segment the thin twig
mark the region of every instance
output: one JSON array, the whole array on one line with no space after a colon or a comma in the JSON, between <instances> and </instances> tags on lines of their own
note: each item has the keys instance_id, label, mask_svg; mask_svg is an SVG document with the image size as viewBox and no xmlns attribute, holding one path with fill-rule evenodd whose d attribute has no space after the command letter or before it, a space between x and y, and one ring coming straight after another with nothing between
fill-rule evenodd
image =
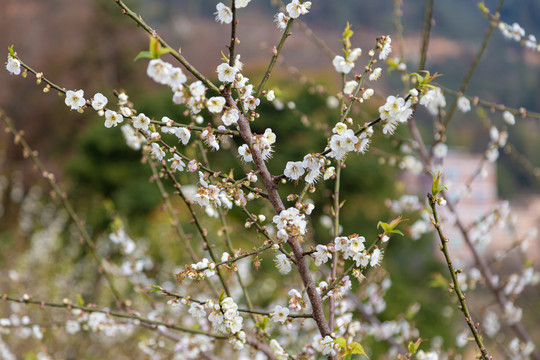
<instances>
[{"instance_id":1,"label":"thin twig","mask_svg":"<svg viewBox=\"0 0 540 360\"><path fill-rule=\"evenodd\" d=\"M432 222L435 227L441 242L441 250L444 254L453 283L451 287L457 295L461 310L465 318L465 320L471 331L478 347L482 355L482 359L489 360L493 358L488 353L483 341L482 337L479 333L478 326L474 324L473 320L470 314L465 300L465 296L460 287L457 276L458 272L454 268L448 249L447 244L449 240L444 234L441 227L436 207L437 203L437 199L432 194L428 194L429 203L433 214L433 218Z\"/></svg>"}]
</instances>

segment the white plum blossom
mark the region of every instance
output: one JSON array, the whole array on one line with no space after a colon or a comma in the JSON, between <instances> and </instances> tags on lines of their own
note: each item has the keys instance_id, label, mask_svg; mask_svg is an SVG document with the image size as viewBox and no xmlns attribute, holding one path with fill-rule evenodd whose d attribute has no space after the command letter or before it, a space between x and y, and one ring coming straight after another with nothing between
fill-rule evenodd
<instances>
[{"instance_id":1,"label":"white plum blossom","mask_svg":"<svg viewBox=\"0 0 540 360\"><path fill-rule=\"evenodd\" d=\"M279 323L284 324L287 320L287 318L290 312L288 308L277 305L274 309L274 310L271 314L271 320L277 323Z\"/></svg>"},{"instance_id":2,"label":"white plum blossom","mask_svg":"<svg viewBox=\"0 0 540 360\"><path fill-rule=\"evenodd\" d=\"M226 102L225 98L220 96L216 96L209 99L208 98L207 104L208 110L212 113L221 113Z\"/></svg>"},{"instance_id":3,"label":"white plum blossom","mask_svg":"<svg viewBox=\"0 0 540 360\"><path fill-rule=\"evenodd\" d=\"M179 127L174 131L175 135L176 135L183 145L187 145L191 137L191 133L188 128L183 127Z\"/></svg>"},{"instance_id":4,"label":"white plum blossom","mask_svg":"<svg viewBox=\"0 0 540 360\"><path fill-rule=\"evenodd\" d=\"M216 151L220 149L220 146L217 138L213 132L206 129L201 133L200 137L204 140L206 144Z\"/></svg>"},{"instance_id":5,"label":"white plum blossom","mask_svg":"<svg viewBox=\"0 0 540 360\"><path fill-rule=\"evenodd\" d=\"M446 144L439 142L433 148L433 156L440 159L445 157L447 155L448 151L448 147Z\"/></svg>"},{"instance_id":6,"label":"white plum blossom","mask_svg":"<svg viewBox=\"0 0 540 360\"><path fill-rule=\"evenodd\" d=\"M165 157L165 153L157 143L152 143L152 146L151 153L154 158L160 161Z\"/></svg>"},{"instance_id":7,"label":"white plum blossom","mask_svg":"<svg viewBox=\"0 0 540 360\"><path fill-rule=\"evenodd\" d=\"M304 166L302 161L293 162L289 161L286 166L285 170L284 171L284 175L294 181L298 180L305 172Z\"/></svg>"},{"instance_id":8,"label":"white plum blossom","mask_svg":"<svg viewBox=\"0 0 540 360\"><path fill-rule=\"evenodd\" d=\"M239 111L235 108L229 108L224 110L221 119L223 123L225 126L229 126L233 124L236 124L239 119Z\"/></svg>"},{"instance_id":9,"label":"white plum blossom","mask_svg":"<svg viewBox=\"0 0 540 360\"><path fill-rule=\"evenodd\" d=\"M288 274L292 269L291 263L290 261L285 254L278 254L275 259L275 263L278 270L281 274ZM283 229L282 229L282 230L286 231Z\"/></svg>"},{"instance_id":10,"label":"white plum blossom","mask_svg":"<svg viewBox=\"0 0 540 360\"><path fill-rule=\"evenodd\" d=\"M105 127L110 128L114 126L115 128L119 123L123 122L123 116L111 110L107 110L105 113Z\"/></svg>"},{"instance_id":11,"label":"white plum blossom","mask_svg":"<svg viewBox=\"0 0 540 360\"><path fill-rule=\"evenodd\" d=\"M84 98L84 91L82 90L73 91L69 89L66 93L65 104L71 108L71 110L77 110L81 108L86 104L86 100Z\"/></svg>"},{"instance_id":12,"label":"white plum blossom","mask_svg":"<svg viewBox=\"0 0 540 360\"><path fill-rule=\"evenodd\" d=\"M356 81L352 80L347 82L346 82L343 89L343 93L347 95L351 95L354 91L358 85L358 84Z\"/></svg>"},{"instance_id":13,"label":"white plum blossom","mask_svg":"<svg viewBox=\"0 0 540 360\"><path fill-rule=\"evenodd\" d=\"M380 52L379 55L379 59L381 60L386 60L391 51L391 40L390 36L386 36Z\"/></svg>"},{"instance_id":14,"label":"white plum blossom","mask_svg":"<svg viewBox=\"0 0 540 360\"><path fill-rule=\"evenodd\" d=\"M294 19L300 16L300 15L304 15L308 13L311 6L311 1L306 1L294 0L290 2L292 3L287 4L286 9L290 17Z\"/></svg>"},{"instance_id":15,"label":"white plum blossom","mask_svg":"<svg viewBox=\"0 0 540 360\"><path fill-rule=\"evenodd\" d=\"M184 163L182 158L177 154L174 154L172 158L167 161L171 162L171 169L174 171L183 171L185 167L185 163Z\"/></svg>"},{"instance_id":16,"label":"white plum blossom","mask_svg":"<svg viewBox=\"0 0 540 360\"><path fill-rule=\"evenodd\" d=\"M189 91L191 95L192 96L198 98L202 98L205 96L205 92L206 90L202 81L198 80L189 85Z\"/></svg>"},{"instance_id":17,"label":"white plum blossom","mask_svg":"<svg viewBox=\"0 0 540 360\"><path fill-rule=\"evenodd\" d=\"M355 48L348 54L347 59L348 60L353 62L356 61L362 54L362 49L360 48Z\"/></svg>"},{"instance_id":18,"label":"white plum blossom","mask_svg":"<svg viewBox=\"0 0 540 360\"><path fill-rule=\"evenodd\" d=\"M149 63L147 69L147 75L151 78L156 82L164 85L170 82L171 71L173 67L170 63L165 62L160 59L152 59Z\"/></svg>"},{"instance_id":19,"label":"white plum blossom","mask_svg":"<svg viewBox=\"0 0 540 360\"><path fill-rule=\"evenodd\" d=\"M514 125L515 123L515 119L514 115L510 112L508 111L504 111L502 115L505 122L509 124L510 125Z\"/></svg>"},{"instance_id":20,"label":"white plum blossom","mask_svg":"<svg viewBox=\"0 0 540 360\"><path fill-rule=\"evenodd\" d=\"M275 95L274 90L269 90L271 91L268 91L266 95L266 99L269 101L273 101L275 99Z\"/></svg>"},{"instance_id":21,"label":"white plum blossom","mask_svg":"<svg viewBox=\"0 0 540 360\"><path fill-rule=\"evenodd\" d=\"M288 360L290 355L286 352L284 350L278 342L274 339L272 339L269 344L270 349L272 350L277 360Z\"/></svg>"},{"instance_id":22,"label":"white plum blossom","mask_svg":"<svg viewBox=\"0 0 540 360\"><path fill-rule=\"evenodd\" d=\"M141 146L146 140L142 135L137 133L129 124L126 124L121 127L121 129L127 144L129 147L135 150L140 150Z\"/></svg>"},{"instance_id":23,"label":"white plum blossom","mask_svg":"<svg viewBox=\"0 0 540 360\"><path fill-rule=\"evenodd\" d=\"M336 344L334 343L334 339L330 336L326 335L323 339L320 335L316 335L313 341L312 345L314 349L320 352L324 355L326 355L335 356L337 353L335 349Z\"/></svg>"},{"instance_id":24,"label":"white plum blossom","mask_svg":"<svg viewBox=\"0 0 540 360\"><path fill-rule=\"evenodd\" d=\"M382 72L382 70L379 66L378 68L374 69L372 73L369 76L369 80L372 81L377 81L380 76Z\"/></svg>"},{"instance_id":25,"label":"white plum blossom","mask_svg":"<svg viewBox=\"0 0 540 360\"><path fill-rule=\"evenodd\" d=\"M92 101L92 106L95 111L97 111L101 110L107 105L108 101L108 100L104 95L100 93L96 93L93 98Z\"/></svg>"},{"instance_id":26,"label":"white plum blossom","mask_svg":"<svg viewBox=\"0 0 540 360\"><path fill-rule=\"evenodd\" d=\"M333 60L332 63L336 71L345 74L347 74L352 70L354 66L354 62L351 61L346 59L342 56L338 55L336 55Z\"/></svg>"},{"instance_id":27,"label":"white plum blossom","mask_svg":"<svg viewBox=\"0 0 540 360\"><path fill-rule=\"evenodd\" d=\"M379 265L382 259L382 255L383 255L380 249L379 248L375 248L377 249L374 249L371 255L370 264L370 266L375 267Z\"/></svg>"},{"instance_id":28,"label":"white plum blossom","mask_svg":"<svg viewBox=\"0 0 540 360\"><path fill-rule=\"evenodd\" d=\"M235 8L243 8L247 6L251 0L236 0L235 3Z\"/></svg>"},{"instance_id":29,"label":"white plum blossom","mask_svg":"<svg viewBox=\"0 0 540 360\"><path fill-rule=\"evenodd\" d=\"M324 180L328 180L329 179L333 176L334 176L335 172L335 168L333 167L328 167L325 171L323 177Z\"/></svg>"},{"instance_id":30,"label":"white plum blossom","mask_svg":"<svg viewBox=\"0 0 540 360\"><path fill-rule=\"evenodd\" d=\"M238 71L238 69L229 65L228 63L221 63L217 68L218 77L219 81L226 83L230 83L235 81L235 78Z\"/></svg>"},{"instance_id":31,"label":"white plum blossom","mask_svg":"<svg viewBox=\"0 0 540 360\"><path fill-rule=\"evenodd\" d=\"M81 327L79 321L69 320L65 323L66 332L67 332L72 335L77 333L80 331Z\"/></svg>"},{"instance_id":32,"label":"white plum blossom","mask_svg":"<svg viewBox=\"0 0 540 360\"><path fill-rule=\"evenodd\" d=\"M305 177L305 181L310 184L312 184L317 181L321 174L321 169L325 162L324 158L315 156L308 153L304 158L302 164L304 168L309 172Z\"/></svg>"},{"instance_id":33,"label":"white plum blossom","mask_svg":"<svg viewBox=\"0 0 540 360\"><path fill-rule=\"evenodd\" d=\"M187 80L187 78L181 69L177 67L171 67L169 77L167 84L175 91L178 89L180 89Z\"/></svg>"},{"instance_id":34,"label":"white plum blossom","mask_svg":"<svg viewBox=\"0 0 540 360\"><path fill-rule=\"evenodd\" d=\"M251 152L248 145L246 144L242 144L238 149L238 153L244 162L252 162L253 160Z\"/></svg>"},{"instance_id":35,"label":"white plum blossom","mask_svg":"<svg viewBox=\"0 0 540 360\"><path fill-rule=\"evenodd\" d=\"M133 119L133 126L137 129L144 131L148 130L149 125L150 123L150 119L143 113L141 113L131 119Z\"/></svg>"},{"instance_id":36,"label":"white plum blossom","mask_svg":"<svg viewBox=\"0 0 540 360\"><path fill-rule=\"evenodd\" d=\"M471 110L471 107L470 102L466 97L462 96L460 97L459 97L457 101L457 105L458 109L464 113L465 113Z\"/></svg>"},{"instance_id":37,"label":"white plum blossom","mask_svg":"<svg viewBox=\"0 0 540 360\"><path fill-rule=\"evenodd\" d=\"M282 31L286 29L288 21L289 21L289 17L284 14L285 13L279 12L281 13L277 13L274 17L274 20L278 29L282 30Z\"/></svg>"},{"instance_id":38,"label":"white plum blossom","mask_svg":"<svg viewBox=\"0 0 540 360\"><path fill-rule=\"evenodd\" d=\"M203 318L207 315L205 310L203 306L197 303L193 302L192 302L188 311L189 314L196 318Z\"/></svg>"},{"instance_id":39,"label":"white plum blossom","mask_svg":"<svg viewBox=\"0 0 540 360\"><path fill-rule=\"evenodd\" d=\"M6 63L6 70L11 74L15 75L19 75L21 72L21 65L19 60L14 58L10 56L8 56L8 59Z\"/></svg>"},{"instance_id":40,"label":"white plum blossom","mask_svg":"<svg viewBox=\"0 0 540 360\"><path fill-rule=\"evenodd\" d=\"M370 88L369 88L365 90L362 96L363 99L366 100L370 99L373 95L374 94L374 90Z\"/></svg>"},{"instance_id":41,"label":"white plum blossom","mask_svg":"<svg viewBox=\"0 0 540 360\"><path fill-rule=\"evenodd\" d=\"M419 101L420 105L424 105L427 109L431 115L436 116L439 112L439 108L442 108L446 106L446 101L443 93L440 88L436 87L436 88L431 89L424 94Z\"/></svg>"},{"instance_id":42,"label":"white plum blossom","mask_svg":"<svg viewBox=\"0 0 540 360\"><path fill-rule=\"evenodd\" d=\"M336 237L334 240L334 250L337 251L346 252L349 248L349 241L348 237L344 236L339 236L341 237Z\"/></svg>"},{"instance_id":43,"label":"white plum blossom","mask_svg":"<svg viewBox=\"0 0 540 360\"><path fill-rule=\"evenodd\" d=\"M131 117L133 114L132 110L128 107L126 107L122 106L120 109L121 114L125 117Z\"/></svg>"},{"instance_id":44,"label":"white plum blossom","mask_svg":"<svg viewBox=\"0 0 540 360\"><path fill-rule=\"evenodd\" d=\"M343 134L344 131L347 130L347 126L346 124L342 122L338 122L334 127L332 130L332 132L339 135Z\"/></svg>"},{"instance_id":45,"label":"white plum blossom","mask_svg":"<svg viewBox=\"0 0 540 360\"><path fill-rule=\"evenodd\" d=\"M128 103L128 99L129 99L128 95L123 92L118 95L118 105L123 106L124 106Z\"/></svg>"},{"instance_id":46,"label":"white plum blossom","mask_svg":"<svg viewBox=\"0 0 540 360\"><path fill-rule=\"evenodd\" d=\"M232 21L233 17L232 10L228 7L222 3L221 2L216 5L217 12L213 14L216 14L216 21L220 22L221 24L225 23L226 24L230 24Z\"/></svg>"},{"instance_id":47,"label":"white plum blossom","mask_svg":"<svg viewBox=\"0 0 540 360\"><path fill-rule=\"evenodd\" d=\"M315 261L315 265L319 266L326 262L330 259L332 258L332 253L328 250L327 246L318 244L316 247L316 250L313 254L313 256Z\"/></svg>"}]
</instances>

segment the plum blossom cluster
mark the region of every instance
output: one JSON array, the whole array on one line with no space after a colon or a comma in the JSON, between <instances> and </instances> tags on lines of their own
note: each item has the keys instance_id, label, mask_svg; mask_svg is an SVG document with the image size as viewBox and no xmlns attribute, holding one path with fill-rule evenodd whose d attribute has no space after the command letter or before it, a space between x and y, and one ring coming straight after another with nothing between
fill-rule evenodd
<instances>
[{"instance_id":1,"label":"plum blossom cluster","mask_svg":"<svg viewBox=\"0 0 540 360\"><path fill-rule=\"evenodd\" d=\"M351 289L352 283L348 275L339 280L331 289L328 284L325 280L318 283L317 292L321 295L323 300L330 298L332 298L337 301L342 300L347 293Z\"/></svg>"},{"instance_id":2,"label":"plum blossom cluster","mask_svg":"<svg viewBox=\"0 0 540 360\"><path fill-rule=\"evenodd\" d=\"M211 206L215 208L222 206L228 209L232 208L233 202L227 196L226 192L221 188L215 185L210 184L206 181L202 172L199 172L199 181L200 185L195 196L194 200L202 207Z\"/></svg>"},{"instance_id":3,"label":"plum blossom cluster","mask_svg":"<svg viewBox=\"0 0 540 360\"><path fill-rule=\"evenodd\" d=\"M345 56L337 55L333 58L332 63L336 71L340 73L347 74L354 68L356 60L362 55L362 48L356 48L352 50L345 53Z\"/></svg>"},{"instance_id":4,"label":"plum blossom cluster","mask_svg":"<svg viewBox=\"0 0 540 360\"><path fill-rule=\"evenodd\" d=\"M348 236L339 236L334 239L334 251L342 253L344 259L351 259L356 262L356 266L364 268L369 265L373 267L378 266L382 259L383 254L379 248L375 248L371 254L369 254L365 246L365 238L356 234Z\"/></svg>"},{"instance_id":5,"label":"plum blossom cluster","mask_svg":"<svg viewBox=\"0 0 540 360\"><path fill-rule=\"evenodd\" d=\"M300 212L297 208L291 207L281 211L279 215L275 215L273 218L273 222L276 226L278 230L278 239L283 241L287 240L291 236L301 236L305 235L306 231L307 222L304 214Z\"/></svg>"},{"instance_id":6,"label":"plum blossom cluster","mask_svg":"<svg viewBox=\"0 0 540 360\"><path fill-rule=\"evenodd\" d=\"M291 162L292 161L287 162L286 167L284 171L284 175L290 179L294 181L298 180L307 170L307 173L304 179L307 183L311 184L315 183L320 176L325 172L324 168L325 160L323 156L309 154L304 157L303 161Z\"/></svg>"},{"instance_id":7,"label":"plum blossom cluster","mask_svg":"<svg viewBox=\"0 0 540 360\"><path fill-rule=\"evenodd\" d=\"M392 96L390 96L386 99L386 103L379 108L380 117L384 125L383 128L383 134L388 134L392 135L397 127L401 123L405 123L411 116L413 112L410 99L406 101L404 98Z\"/></svg>"},{"instance_id":8,"label":"plum blossom cluster","mask_svg":"<svg viewBox=\"0 0 540 360\"><path fill-rule=\"evenodd\" d=\"M490 143L488 144L488 148L485 152L486 159L490 162L494 162L498 159L499 155L499 148L505 147L508 137L508 132L504 130L500 132L494 125L490 129Z\"/></svg>"},{"instance_id":9,"label":"plum blossom cluster","mask_svg":"<svg viewBox=\"0 0 540 360\"><path fill-rule=\"evenodd\" d=\"M358 136L357 137L352 129L348 129L347 125L339 121L334 127L332 131L334 133L329 140L329 151L328 156L336 159L337 160L341 160L351 151L364 154L368 150L373 130L371 127L367 127L365 131Z\"/></svg>"},{"instance_id":10,"label":"plum blossom cluster","mask_svg":"<svg viewBox=\"0 0 540 360\"><path fill-rule=\"evenodd\" d=\"M183 279L188 278L192 280L200 280L214 276L216 273L216 264L204 257L202 260L194 264L187 265L184 271L176 274L177 279Z\"/></svg>"},{"instance_id":11,"label":"plum blossom cluster","mask_svg":"<svg viewBox=\"0 0 540 360\"><path fill-rule=\"evenodd\" d=\"M446 105L446 100L442 91L439 87L435 87L426 92L420 99L419 104L425 106L429 112L433 116L437 116L440 108L444 108Z\"/></svg>"},{"instance_id":12,"label":"plum blossom cluster","mask_svg":"<svg viewBox=\"0 0 540 360\"><path fill-rule=\"evenodd\" d=\"M518 23L514 23L511 25L501 21L498 23L498 27L502 34L505 39L511 40L522 43L526 48L536 51L540 51L540 45L534 35L530 34L527 37L525 30Z\"/></svg>"},{"instance_id":13,"label":"plum blossom cluster","mask_svg":"<svg viewBox=\"0 0 540 360\"><path fill-rule=\"evenodd\" d=\"M297 19L300 15L304 15L308 13L312 3L310 1L294 0L286 5L286 10L288 15L282 12L277 13L274 17L274 21L275 21L278 28L283 31L285 30L290 19Z\"/></svg>"},{"instance_id":14,"label":"plum blossom cluster","mask_svg":"<svg viewBox=\"0 0 540 360\"><path fill-rule=\"evenodd\" d=\"M220 2L216 6L217 13L215 13L216 17L216 21L221 23L230 24L233 19L233 14L231 8ZM236 9L243 8L247 6L251 0L235 0L234 4Z\"/></svg>"},{"instance_id":15,"label":"plum blossom cluster","mask_svg":"<svg viewBox=\"0 0 540 360\"><path fill-rule=\"evenodd\" d=\"M252 139L252 147L260 152L261 157L265 161L271 158L273 150L272 145L276 142L276 137L270 128L267 128L263 134L253 134ZM253 161L251 150L247 144L242 144L238 149L238 153L242 160L247 163Z\"/></svg>"},{"instance_id":16,"label":"plum blossom cluster","mask_svg":"<svg viewBox=\"0 0 540 360\"><path fill-rule=\"evenodd\" d=\"M211 300L207 301L205 305L210 311L208 318L212 325L212 326L217 332L230 335L229 341L235 349L242 349L246 341L246 335L244 331L242 331L243 327L243 317L239 315L237 305L231 297L226 297L218 303Z\"/></svg>"}]
</instances>

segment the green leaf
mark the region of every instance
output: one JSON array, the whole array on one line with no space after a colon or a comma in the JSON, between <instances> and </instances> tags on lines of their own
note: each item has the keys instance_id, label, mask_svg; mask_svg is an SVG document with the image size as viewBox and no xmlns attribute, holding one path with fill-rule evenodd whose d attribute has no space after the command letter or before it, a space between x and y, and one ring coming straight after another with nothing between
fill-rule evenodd
<instances>
[{"instance_id":1,"label":"green leaf","mask_svg":"<svg viewBox=\"0 0 540 360\"><path fill-rule=\"evenodd\" d=\"M384 233L388 234L389 233L396 233L401 235L404 236L404 235L400 230L396 230L395 228L400 223L404 221L401 216L399 216L391 221L389 224L381 221L379 221L377 225L377 229L382 228L384 232Z\"/></svg>"},{"instance_id":2,"label":"green leaf","mask_svg":"<svg viewBox=\"0 0 540 360\"><path fill-rule=\"evenodd\" d=\"M225 293L223 289L222 288L220 293L219 300L220 305L225 298Z\"/></svg>"},{"instance_id":3,"label":"green leaf","mask_svg":"<svg viewBox=\"0 0 540 360\"><path fill-rule=\"evenodd\" d=\"M141 51L134 59L133 61L135 61L142 58L153 58L152 53L148 51Z\"/></svg>"},{"instance_id":4,"label":"green leaf","mask_svg":"<svg viewBox=\"0 0 540 360\"><path fill-rule=\"evenodd\" d=\"M266 330L269 319L268 317L258 316L258 321L255 325L255 327L261 329L262 331Z\"/></svg>"},{"instance_id":5,"label":"green leaf","mask_svg":"<svg viewBox=\"0 0 540 360\"><path fill-rule=\"evenodd\" d=\"M432 278L429 283L430 287L436 288L440 287L441 288L446 288L448 285L448 281L439 273L435 273L430 277Z\"/></svg>"},{"instance_id":6,"label":"green leaf","mask_svg":"<svg viewBox=\"0 0 540 360\"><path fill-rule=\"evenodd\" d=\"M153 289L149 292L152 293L157 292L162 290L162 288L160 286L156 285L151 285L149 286Z\"/></svg>"},{"instance_id":7,"label":"green leaf","mask_svg":"<svg viewBox=\"0 0 540 360\"><path fill-rule=\"evenodd\" d=\"M343 33L343 39L345 40L351 38L354 33L351 29L351 26L349 22L347 22L347 25Z\"/></svg>"},{"instance_id":8,"label":"green leaf","mask_svg":"<svg viewBox=\"0 0 540 360\"><path fill-rule=\"evenodd\" d=\"M352 354L347 354L349 355L345 355L343 358L343 360L351 360L352 358Z\"/></svg>"},{"instance_id":9,"label":"green leaf","mask_svg":"<svg viewBox=\"0 0 540 360\"><path fill-rule=\"evenodd\" d=\"M8 47L9 55L10 53L11 57L15 57L15 53L13 47L14 49L14 45L10 45L12 46Z\"/></svg>"},{"instance_id":10,"label":"green leaf","mask_svg":"<svg viewBox=\"0 0 540 360\"><path fill-rule=\"evenodd\" d=\"M85 304L84 300L81 295L82 294L77 294L76 296L77 302L79 306L84 306Z\"/></svg>"},{"instance_id":11,"label":"green leaf","mask_svg":"<svg viewBox=\"0 0 540 360\"><path fill-rule=\"evenodd\" d=\"M342 337L338 338L337 338L332 342L338 344L342 349L346 349L347 344L346 343L346 339Z\"/></svg>"},{"instance_id":12,"label":"green leaf","mask_svg":"<svg viewBox=\"0 0 540 360\"><path fill-rule=\"evenodd\" d=\"M408 350L411 354L415 354L417 351L420 345L423 340L420 338L418 338L414 344L411 340L408 345Z\"/></svg>"},{"instance_id":13,"label":"green leaf","mask_svg":"<svg viewBox=\"0 0 540 360\"><path fill-rule=\"evenodd\" d=\"M350 344L349 343L348 350L352 354L358 354L363 355L367 357L367 355L364 350L361 344L357 343L358 342L354 342Z\"/></svg>"},{"instance_id":14,"label":"green leaf","mask_svg":"<svg viewBox=\"0 0 540 360\"><path fill-rule=\"evenodd\" d=\"M435 197L443 190L447 189L445 186L440 184L441 176L442 178L442 173L440 172L438 172L436 176L432 173L431 174L433 178L432 187L432 193L433 197Z\"/></svg>"}]
</instances>

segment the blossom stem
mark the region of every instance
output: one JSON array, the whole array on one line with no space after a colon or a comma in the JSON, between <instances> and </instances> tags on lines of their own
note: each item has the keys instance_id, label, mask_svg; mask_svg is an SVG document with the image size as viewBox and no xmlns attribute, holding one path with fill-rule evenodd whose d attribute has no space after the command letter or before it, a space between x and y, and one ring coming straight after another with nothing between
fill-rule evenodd
<instances>
[{"instance_id":1,"label":"blossom stem","mask_svg":"<svg viewBox=\"0 0 540 360\"><path fill-rule=\"evenodd\" d=\"M172 330L175 330L187 333L194 334L204 335L212 338L224 340L228 339L228 336L207 333L203 331L181 327L164 322L152 320L136 315L133 313L124 313L112 311L109 310L86 306L81 306L75 305L70 302L64 303L56 303L30 299L26 300L22 298L18 299L3 295L0 300L14 302L24 304L30 304L37 305L41 307L63 308L68 310L77 309L85 312L92 313L96 312L105 314L113 317L126 319L137 320L143 324L152 325L152 327L162 326Z\"/></svg>"},{"instance_id":2,"label":"blossom stem","mask_svg":"<svg viewBox=\"0 0 540 360\"><path fill-rule=\"evenodd\" d=\"M475 325L470 314L465 300L465 296L460 287L457 276L458 272L454 268L448 249L447 244L450 240L443 233L439 220L438 213L436 208L437 200L432 194L428 194L429 204L431 208L433 216L432 222L438 234L441 244L441 251L443 252L453 283L451 287L456 294L460 304L460 308L465 318L465 320L471 331L478 347L484 360L489 360L493 358L488 353L483 341L482 337L479 333L477 324Z\"/></svg>"},{"instance_id":3,"label":"blossom stem","mask_svg":"<svg viewBox=\"0 0 540 360\"><path fill-rule=\"evenodd\" d=\"M420 61L418 67L418 73L424 69L427 58L427 53L431 31L432 21L433 23L433 18L434 0L425 0L425 11L423 29L423 39L422 46L420 54Z\"/></svg>"},{"instance_id":4,"label":"blossom stem","mask_svg":"<svg viewBox=\"0 0 540 360\"><path fill-rule=\"evenodd\" d=\"M278 45L275 49L272 57L264 76L260 83L254 96L259 97L272 71L277 60L279 54L284 44L286 39L291 35L289 32L294 20L293 18L290 18L285 29Z\"/></svg>"},{"instance_id":5,"label":"blossom stem","mask_svg":"<svg viewBox=\"0 0 540 360\"><path fill-rule=\"evenodd\" d=\"M540 119L540 113L536 112L532 112L527 110L523 108L518 109L505 106L504 104L500 104L480 99L475 96L471 96L463 95L459 92L443 86L439 84L434 84L441 88L445 92L457 97L462 96L470 100L473 104L477 104L491 111L508 111L514 115L519 115L523 117L523 118L528 117L538 119Z\"/></svg>"},{"instance_id":6,"label":"blossom stem","mask_svg":"<svg viewBox=\"0 0 540 360\"><path fill-rule=\"evenodd\" d=\"M122 302L120 294L116 288L112 277L108 271L103 258L98 254L96 243L93 241L85 227L83 222L75 211L68 198L67 194L59 187L53 174L48 171L38 157L38 153L32 149L23 137L21 132L17 131L13 124L4 112L0 108L0 115L6 127L13 135L15 143L19 145L23 148L23 155L30 158L36 167L52 189L55 197L59 198L86 244L99 267L99 272L103 274L116 300L120 303Z\"/></svg>"},{"instance_id":7,"label":"blossom stem","mask_svg":"<svg viewBox=\"0 0 540 360\"><path fill-rule=\"evenodd\" d=\"M315 284L304 257L304 251L300 243L302 237L296 236L291 236L288 241L296 260L296 264L298 271L308 295L312 307L313 317L316 323L320 333L323 337L331 334L327 323L322 304L321 296L317 292ZM268 193L268 198L277 214L286 209L277 190L277 186L265 163L258 149L254 149L252 143L252 134L249 122L245 116L241 113L238 123L240 134L245 142L251 149L253 160L260 174ZM227 105L233 107L237 107L231 95L230 91L226 91L222 94L226 99Z\"/></svg>"},{"instance_id":8,"label":"blossom stem","mask_svg":"<svg viewBox=\"0 0 540 360\"><path fill-rule=\"evenodd\" d=\"M223 130L213 128L191 125L193 124L183 124L175 122L173 122L173 125L177 127L181 127L200 132L202 132L209 129L213 132L219 134L226 135L239 136L239 132L231 129ZM165 126L167 125L165 122L158 120L150 120L151 123L159 125Z\"/></svg>"},{"instance_id":9,"label":"blossom stem","mask_svg":"<svg viewBox=\"0 0 540 360\"><path fill-rule=\"evenodd\" d=\"M339 121L341 122L345 120L345 119L348 115L362 87L363 82L368 73L368 69L371 69L373 62L374 64L374 59L376 51L373 51L373 54L370 58L369 62L361 76L359 80L351 100L348 104L345 110L343 110L342 114ZM343 74L343 78L345 78L345 74ZM377 48L376 46L374 50L378 49Z\"/></svg>"},{"instance_id":10,"label":"blossom stem","mask_svg":"<svg viewBox=\"0 0 540 360\"><path fill-rule=\"evenodd\" d=\"M163 288L158 286L155 287L163 294L167 296L188 301L197 303L198 304L203 305L207 302L195 299L188 296L184 296L170 292ZM270 316L271 312L259 310L238 308L239 313L240 312L254 314L268 316ZM312 318L311 314L288 314L287 317L294 318Z\"/></svg>"},{"instance_id":11,"label":"blossom stem","mask_svg":"<svg viewBox=\"0 0 540 360\"><path fill-rule=\"evenodd\" d=\"M341 177L342 161L337 161L335 182L333 198L334 196L334 238L337 238L339 235L340 219L339 220L340 212L340 183ZM330 329L334 329L335 305L335 301L334 297L330 297L329 304L329 325ZM330 277L333 281L336 277L338 263L338 252L334 252L332 259L331 272Z\"/></svg>"},{"instance_id":12,"label":"blossom stem","mask_svg":"<svg viewBox=\"0 0 540 360\"><path fill-rule=\"evenodd\" d=\"M171 55L176 59L192 74L198 79L204 83L210 90L216 93L220 92L219 88L203 75L194 67L178 52L171 47L162 37L158 35L156 31L150 28L142 18L142 17L131 10L123 1L119 0L114 0L119 6L122 10L123 13L132 19L150 35L158 40L161 46L171 50Z\"/></svg>"},{"instance_id":13,"label":"blossom stem","mask_svg":"<svg viewBox=\"0 0 540 360\"><path fill-rule=\"evenodd\" d=\"M232 5L231 9L232 13L231 34L231 39L229 47L229 66L234 67L235 65L235 53L234 55L236 40L236 28L237 24L236 11L236 0L232 0Z\"/></svg>"}]
</instances>

